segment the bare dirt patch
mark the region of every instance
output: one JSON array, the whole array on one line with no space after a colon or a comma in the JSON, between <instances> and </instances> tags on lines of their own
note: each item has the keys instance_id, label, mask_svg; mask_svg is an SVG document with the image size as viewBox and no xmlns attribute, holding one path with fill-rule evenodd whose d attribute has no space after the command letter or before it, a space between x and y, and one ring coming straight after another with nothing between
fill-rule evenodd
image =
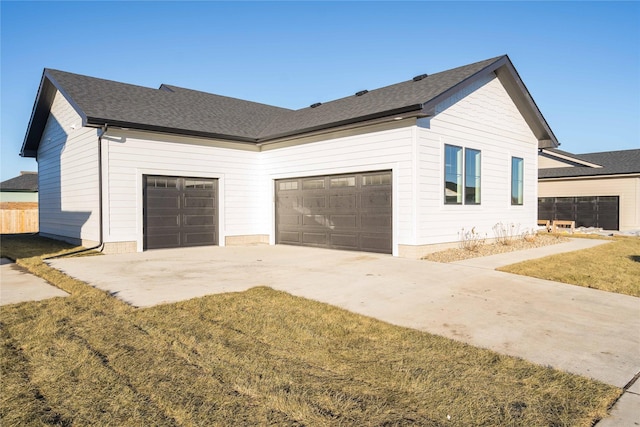
<instances>
[{"instance_id":1,"label":"bare dirt patch","mask_svg":"<svg viewBox=\"0 0 640 427\"><path fill-rule=\"evenodd\" d=\"M475 250L471 250L462 248L454 248L426 255L422 259L430 261L446 263L464 260L479 257L511 252L521 250L531 249L570 241L567 237L559 235L549 234L539 234L528 239L516 238L506 244L500 243L495 243L480 245Z\"/></svg>"}]
</instances>

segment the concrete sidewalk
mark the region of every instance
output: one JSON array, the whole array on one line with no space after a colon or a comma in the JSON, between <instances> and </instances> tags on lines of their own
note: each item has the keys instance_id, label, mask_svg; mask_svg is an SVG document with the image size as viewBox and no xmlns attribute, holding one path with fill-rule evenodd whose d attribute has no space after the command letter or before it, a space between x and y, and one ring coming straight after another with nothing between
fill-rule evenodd
<instances>
[{"instance_id":1,"label":"concrete sidewalk","mask_svg":"<svg viewBox=\"0 0 640 427\"><path fill-rule=\"evenodd\" d=\"M493 270L497 268L525 261L563 253L592 248L604 244L611 243L611 240L585 239L577 239L573 238L568 242L540 247L532 249L516 251L488 256L469 259L452 263L453 264Z\"/></svg>"},{"instance_id":2,"label":"concrete sidewalk","mask_svg":"<svg viewBox=\"0 0 640 427\"><path fill-rule=\"evenodd\" d=\"M6 305L29 301L37 301L55 297L69 296L68 294L58 288L51 285L42 279L31 274L6 258L0 258L0 305Z\"/></svg>"},{"instance_id":3,"label":"concrete sidewalk","mask_svg":"<svg viewBox=\"0 0 640 427\"><path fill-rule=\"evenodd\" d=\"M620 387L626 385L640 369L640 299L632 297L459 264L445 264L398 258L385 255L278 245L274 246L192 248L150 251L142 253L52 260L50 264L72 276L105 290L134 305L142 307L223 292L235 292L262 285L337 306L391 323L437 334L592 378ZM575 250L575 243L554 245L556 251Z\"/></svg>"}]
</instances>

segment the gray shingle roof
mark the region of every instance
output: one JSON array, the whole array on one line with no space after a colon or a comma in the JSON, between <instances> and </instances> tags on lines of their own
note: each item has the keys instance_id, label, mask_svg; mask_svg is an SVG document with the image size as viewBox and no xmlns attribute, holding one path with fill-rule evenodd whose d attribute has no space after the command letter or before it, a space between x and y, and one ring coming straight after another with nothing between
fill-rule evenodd
<instances>
[{"instance_id":1,"label":"gray shingle roof","mask_svg":"<svg viewBox=\"0 0 640 427\"><path fill-rule=\"evenodd\" d=\"M233 98L165 85L158 89L154 89L49 69L44 72L53 80L58 88L73 101L86 117L88 124L123 124L129 127L153 130L169 130L175 132L188 131L194 134L232 136L240 138L255 139L261 130L277 116L290 110Z\"/></svg>"},{"instance_id":2,"label":"gray shingle roof","mask_svg":"<svg viewBox=\"0 0 640 427\"><path fill-rule=\"evenodd\" d=\"M4 181L0 183L0 191L21 192L38 192L38 174L35 172L23 172L21 175Z\"/></svg>"},{"instance_id":3,"label":"gray shingle roof","mask_svg":"<svg viewBox=\"0 0 640 427\"><path fill-rule=\"evenodd\" d=\"M481 77L493 73L501 80L541 143L557 145L557 141L520 79L507 56L503 55L461 67L369 91L360 96L352 95L311 108L292 110L163 84L160 88L154 89L55 70L45 69L23 146L20 155L35 157L55 93L59 90L82 117L84 126L102 127L105 123L110 126L214 138L253 143L264 142L287 136L298 135L317 130L409 113L419 116L432 115L436 104Z\"/></svg>"},{"instance_id":4,"label":"gray shingle roof","mask_svg":"<svg viewBox=\"0 0 640 427\"><path fill-rule=\"evenodd\" d=\"M411 80L377 89L371 90L360 96L353 95L326 103L314 108L309 107L276 117L260 134L263 139L276 135L284 135L307 129L315 129L331 123L347 122L358 118L383 114L390 111L398 111L406 108L416 110L423 108L423 105L459 84L503 57L498 57L431 75L419 81Z\"/></svg>"},{"instance_id":5,"label":"gray shingle roof","mask_svg":"<svg viewBox=\"0 0 640 427\"><path fill-rule=\"evenodd\" d=\"M549 151L574 157L584 161L602 166L601 168L583 167L566 167L542 169L538 170L538 175L539 179L544 179L570 177L635 174L640 173L640 149L590 153L576 155L559 150L549 149Z\"/></svg>"}]
</instances>

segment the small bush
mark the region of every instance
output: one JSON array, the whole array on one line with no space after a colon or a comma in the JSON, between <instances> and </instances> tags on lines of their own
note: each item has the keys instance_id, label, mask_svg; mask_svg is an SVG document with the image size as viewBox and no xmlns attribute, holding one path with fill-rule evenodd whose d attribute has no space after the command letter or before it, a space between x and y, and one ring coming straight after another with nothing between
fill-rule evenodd
<instances>
[{"instance_id":1,"label":"small bush","mask_svg":"<svg viewBox=\"0 0 640 427\"><path fill-rule=\"evenodd\" d=\"M483 237L480 233L476 232L475 227L470 230L466 232L464 228L461 229L460 234L460 248L470 251L476 252L485 244L486 240L486 233Z\"/></svg>"},{"instance_id":2,"label":"small bush","mask_svg":"<svg viewBox=\"0 0 640 427\"><path fill-rule=\"evenodd\" d=\"M527 242L533 243L537 238L538 234L535 229L529 229L531 230L526 230L521 234L521 238Z\"/></svg>"},{"instance_id":3,"label":"small bush","mask_svg":"<svg viewBox=\"0 0 640 427\"><path fill-rule=\"evenodd\" d=\"M504 245L511 245L520 235L520 225L512 223L506 224L500 222L493 226L493 229L495 236L496 243Z\"/></svg>"}]
</instances>

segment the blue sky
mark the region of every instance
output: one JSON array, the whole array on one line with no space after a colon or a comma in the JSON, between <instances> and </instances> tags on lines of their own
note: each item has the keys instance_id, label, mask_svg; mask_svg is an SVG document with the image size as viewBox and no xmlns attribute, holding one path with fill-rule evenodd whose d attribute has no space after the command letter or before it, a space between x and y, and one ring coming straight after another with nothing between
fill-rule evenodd
<instances>
[{"instance_id":1,"label":"blue sky","mask_svg":"<svg viewBox=\"0 0 640 427\"><path fill-rule=\"evenodd\" d=\"M361 89L373 89L409 79L418 74L437 72L507 53L565 150L577 153L640 148L640 2L181 2L21 2L1 1L1 100L0 135L2 180L18 175L20 170L37 170L36 161L18 157L44 67L151 87L165 83L295 109L353 94Z\"/></svg>"}]
</instances>

